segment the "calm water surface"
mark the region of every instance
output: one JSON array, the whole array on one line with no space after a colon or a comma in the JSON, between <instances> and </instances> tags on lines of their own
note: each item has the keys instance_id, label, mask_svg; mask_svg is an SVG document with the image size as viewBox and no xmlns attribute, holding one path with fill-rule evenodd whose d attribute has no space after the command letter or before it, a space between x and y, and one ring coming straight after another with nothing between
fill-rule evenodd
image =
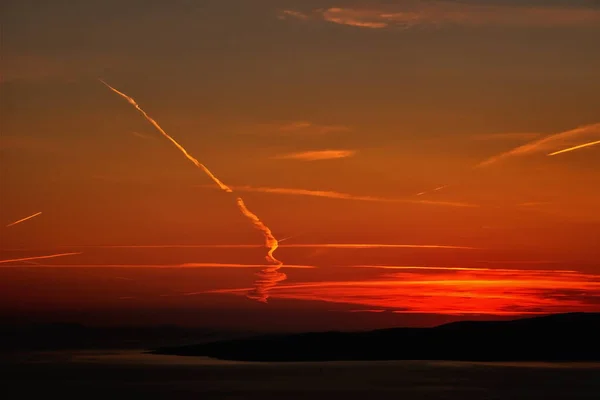
<instances>
[{"instance_id":1,"label":"calm water surface","mask_svg":"<svg viewBox=\"0 0 600 400\"><path fill-rule=\"evenodd\" d=\"M414 361L371 362L281 363L254 363L221 361L208 358L150 355L138 350L103 351L72 351L29 353L3 357L0 382L7 399L41 398L132 399L271 399L441 399L600 399L600 363L481 363Z\"/></svg>"}]
</instances>

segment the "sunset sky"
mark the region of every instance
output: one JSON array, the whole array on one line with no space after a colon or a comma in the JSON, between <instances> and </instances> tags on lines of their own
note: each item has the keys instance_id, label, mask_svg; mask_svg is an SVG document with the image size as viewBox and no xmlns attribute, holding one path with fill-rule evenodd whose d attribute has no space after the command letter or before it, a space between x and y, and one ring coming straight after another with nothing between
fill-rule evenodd
<instances>
[{"instance_id":1,"label":"sunset sky","mask_svg":"<svg viewBox=\"0 0 600 400\"><path fill-rule=\"evenodd\" d=\"M572 311L600 311L600 2L594 0L338 1L294 0L237 0L23 1L3 1L0 93L0 319L71 320L93 324L176 324L261 329L363 328L434 324L457 318L490 318ZM234 193L222 190L122 96L130 96L158 125ZM256 229L260 222L280 243L268 262L264 230ZM238 197L259 222L243 214Z\"/></svg>"}]
</instances>

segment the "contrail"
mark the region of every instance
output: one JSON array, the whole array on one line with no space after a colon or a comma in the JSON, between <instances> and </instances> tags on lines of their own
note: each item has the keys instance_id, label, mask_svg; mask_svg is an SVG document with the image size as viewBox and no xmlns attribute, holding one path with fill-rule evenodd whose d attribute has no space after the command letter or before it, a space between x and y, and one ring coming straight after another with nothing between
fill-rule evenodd
<instances>
[{"instance_id":1,"label":"contrail","mask_svg":"<svg viewBox=\"0 0 600 400\"><path fill-rule=\"evenodd\" d=\"M475 247L448 245L424 244L390 244L368 243L328 243L306 244L291 244L278 246L278 248L324 248L347 249L377 249L388 248L434 249L446 249L469 250L476 250L480 248ZM188 245L168 244L166 245L110 245L88 246L63 246L63 248L102 248L125 249L162 249L185 248L190 249L199 248L213 248L217 249L222 248L236 248L241 249L262 247L261 245L253 244L208 244Z\"/></svg>"},{"instance_id":2,"label":"contrail","mask_svg":"<svg viewBox=\"0 0 600 400\"><path fill-rule=\"evenodd\" d=\"M595 145L600 144L600 140L592 142L588 143L587 143L569 148L548 154L548 156L552 156L564 153L569 152L583 148L589 147Z\"/></svg>"},{"instance_id":3,"label":"contrail","mask_svg":"<svg viewBox=\"0 0 600 400\"><path fill-rule=\"evenodd\" d=\"M7 227L11 227L15 225L19 224L26 221L38 216L42 214L42 212L38 212L34 214L19 220L14 222L7 225L5 226Z\"/></svg>"},{"instance_id":4,"label":"contrail","mask_svg":"<svg viewBox=\"0 0 600 400\"><path fill-rule=\"evenodd\" d=\"M234 191L247 192L253 192L274 194L287 195L292 195L316 197L345 200L371 202L394 203L399 203L458 207L466 207L475 208L479 205L469 203L431 200L415 200L413 199L377 197L373 196L355 195L341 192L291 188L262 187L244 186L233 187ZM448 186L442 186L433 190L438 191ZM428 192L424 192L417 195L422 195Z\"/></svg>"},{"instance_id":5,"label":"contrail","mask_svg":"<svg viewBox=\"0 0 600 400\"><path fill-rule=\"evenodd\" d=\"M73 252L71 253L63 253L51 255L29 257L16 259L0 260L0 264L15 262L22 262L34 260L47 259L76 255L82 254L84 253L78 252Z\"/></svg>"},{"instance_id":6,"label":"contrail","mask_svg":"<svg viewBox=\"0 0 600 400\"><path fill-rule=\"evenodd\" d=\"M124 98L140 112L161 134L175 145L185 156L189 160L202 170L223 190L229 193L233 193L231 189L217 178L209 169L188 153L185 148L181 146L178 142L165 132L156 121L152 118L138 105L134 99L119 91L111 86L101 79L99 79L103 84L116 93Z\"/></svg>"},{"instance_id":7,"label":"contrail","mask_svg":"<svg viewBox=\"0 0 600 400\"><path fill-rule=\"evenodd\" d=\"M265 245L269 249L266 257L267 261L275 265L262 271L254 291L251 292L247 295L251 298L262 302L266 302L268 298L268 290L278 282L286 279L286 275L278 271L282 267L282 262L276 259L273 254L277 250L278 242L270 230L258 217L258 216L249 210L241 197L237 197L236 202L242 214L250 220L255 227L262 232L265 240ZM209 176L220 189L228 193L233 193L233 190L218 179L208 168L187 152L185 148L181 145L161 128L159 124L144 111L137 103L134 99L114 88L104 81L100 79L101 82L111 90L124 98L140 112L158 131L181 151L185 156L189 160Z\"/></svg>"},{"instance_id":8,"label":"contrail","mask_svg":"<svg viewBox=\"0 0 600 400\"><path fill-rule=\"evenodd\" d=\"M523 156L536 153L551 151L560 145L564 146L570 144L568 142L578 138L586 137L590 137L594 138L600 136L600 122L582 126L562 132L549 135L517 147L510 150L487 159L474 166L473 171L480 170L505 159L517 156ZM551 156L578 149L583 147L576 146L575 147L548 154L548 156ZM450 185L446 185L430 191L425 191L417 194L417 196L422 196L430 192L442 190ZM454 187L462 181L466 181L466 176L454 183ZM587 147L600 143L597 141L582 146Z\"/></svg>"},{"instance_id":9,"label":"contrail","mask_svg":"<svg viewBox=\"0 0 600 400\"><path fill-rule=\"evenodd\" d=\"M524 269L496 268L488 268L466 267L439 267L417 266L400 266L378 265L356 265L350 267L353 268L378 269L391 270L430 270L434 271L438 270L451 271L463 271L486 272L527 272L532 271ZM578 271L572 270L533 270L537 273L578 273Z\"/></svg>"},{"instance_id":10,"label":"contrail","mask_svg":"<svg viewBox=\"0 0 600 400\"><path fill-rule=\"evenodd\" d=\"M501 160L512 156L523 155L546 149L554 143L580 136L590 134L600 134L600 123L593 124L580 127L567 131L551 135L515 148L509 151L490 158L477 165L478 168L488 166Z\"/></svg>"},{"instance_id":11,"label":"contrail","mask_svg":"<svg viewBox=\"0 0 600 400\"><path fill-rule=\"evenodd\" d=\"M336 243L332 244L292 244L283 246L289 248L324 248L347 249L369 249L402 248L438 249L450 249L469 250L473 250L477 248L463 246L441 245L429 245L407 244L347 244Z\"/></svg>"},{"instance_id":12,"label":"contrail","mask_svg":"<svg viewBox=\"0 0 600 400\"><path fill-rule=\"evenodd\" d=\"M21 260L23 262L28 264L27 266L23 265L11 265L3 268L53 268L68 269L72 268L76 269L89 268L112 269L207 269L212 268L221 269L253 269L260 268L262 269L271 267L270 265L260 264L235 264L213 263L195 263L173 264L155 264L151 265L143 264L71 264L67 265L43 264ZM316 266L306 265L283 265L282 268L297 269L316 269Z\"/></svg>"},{"instance_id":13,"label":"contrail","mask_svg":"<svg viewBox=\"0 0 600 400\"><path fill-rule=\"evenodd\" d=\"M418 193L417 196L422 196L430 192L434 192L442 190L448 187L450 185L442 185L444 186L440 186L430 191L426 191Z\"/></svg>"}]
</instances>

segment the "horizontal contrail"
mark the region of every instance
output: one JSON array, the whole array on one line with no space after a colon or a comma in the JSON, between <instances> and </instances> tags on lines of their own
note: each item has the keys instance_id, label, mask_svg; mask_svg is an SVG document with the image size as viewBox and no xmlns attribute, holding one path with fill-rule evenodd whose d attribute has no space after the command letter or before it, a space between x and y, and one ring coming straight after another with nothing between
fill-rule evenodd
<instances>
[{"instance_id":1,"label":"horizontal contrail","mask_svg":"<svg viewBox=\"0 0 600 400\"><path fill-rule=\"evenodd\" d=\"M418 193L417 196L422 196L430 192L436 192L444 189L448 187L450 185L444 185L442 186L436 187L436 188L430 191L426 191Z\"/></svg>"},{"instance_id":2,"label":"horizontal contrail","mask_svg":"<svg viewBox=\"0 0 600 400\"><path fill-rule=\"evenodd\" d=\"M19 220L14 222L7 225L5 226L7 227L11 227L36 217L42 214L42 212L38 212L34 214Z\"/></svg>"},{"instance_id":3,"label":"horizontal contrail","mask_svg":"<svg viewBox=\"0 0 600 400\"><path fill-rule=\"evenodd\" d=\"M357 265L351 267L356 268L364 268L398 270L429 270L436 271L434 270L453 271L479 271L484 272L488 271L497 272L521 272L525 271L529 272L532 270L504 268L488 268L466 267L439 267L417 266L398 266L376 265ZM578 273L578 271L570 270L542 270L536 269L535 273Z\"/></svg>"},{"instance_id":4,"label":"horizontal contrail","mask_svg":"<svg viewBox=\"0 0 600 400\"><path fill-rule=\"evenodd\" d=\"M37 267L52 268L105 268L142 269L146 268L151 269L174 269L234 268L251 268L261 268L270 267L270 265L260 264L202 263L162 264L155 265L141 264L75 264L69 265L59 264L36 264L26 266L22 265L8 266L14 268L33 268ZM485 272L531 272L531 270L512 268L487 268L465 267L412 266L373 265L337 265L333 266L326 266L327 268L346 269L371 269L394 270L437 271L462 271ZM320 267L313 265L297 265L291 264L282 266L281 268L294 269L317 269ZM537 273L578 273L578 271L572 270L545 270L533 270Z\"/></svg>"},{"instance_id":5,"label":"horizontal contrail","mask_svg":"<svg viewBox=\"0 0 600 400\"><path fill-rule=\"evenodd\" d=\"M447 249L474 250L479 249L475 247L446 245L412 244L375 244L371 243L367 244L353 243L355 244L341 243L329 243L325 244L292 244L282 245L278 248L326 248L349 249L372 249L395 248L410 248L433 249ZM74 248L102 248L125 249L134 249L138 248L155 249L190 248L258 248L265 247L257 244L209 244L187 245L180 245L174 244L172 245L107 245L101 246L63 246Z\"/></svg>"},{"instance_id":6,"label":"horizontal contrail","mask_svg":"<svg viewBox=\"0 0 600 400\"><path fill-rule=\"evenodd\" d=\"M509 157L528 154L546 150L553 145L575 137L583 136L591 134L600 134L600 123L597 123L580 127L567 131L551 135L518 147L490 158L477 165L477 167L485 167Z\"/></svg>"},{"instance_id":7,"label":"horizontal contrail","mask_svg":"<svg viewBox=\"0 0 600 400\"><path fill-rule=\"evenodd\" d=\"M257 268L265 269L273 265L257 264L237 264L215 263L195 263L173 264L156 264L152 265L142 264L77 264L67 265L37 264L26 265L10 265L3 268L35 268L39 267L44 268L77 268L101 268L146 269L186 269L231 268L250 268L248 269ZM300 265L285 265L280 268L295 269L316 269L316 266Z\"/></svg>"},{"instance_id":8,"label":"horizontal contrail","mask_svg":"<svg viewBox=\"0 0 600 400\"><path fill-rule=\"evenodd\" d=\"M20 258L16 259L0 260L0 264L15 262L22 262L34 260L47 259L62 257L83 254L80 252L73 252L71 253L63 253L43 256L39 256Z\"/></svg>"},{"instance_id":9,"label":"horizontal contrail","mask_svg":"<svg viewBox=\"0 0 600 400\"><path fill-rule=\"evenodd\" d=\"M584 148L600 144L600 140L596 141L572 147L562 150L558 151L548 154L548 156L552 156L560 154L569 152L583 148Z\"/></svg>"},{"instance_id":10,"label":"horizontal contrail","mask_svg":"<svg viewBox=\"0 0 600 400\"><path fill-rule=\"evenodd\" d=\"M337 159L350 157L354 156L357 152L353 150L321 150L319 151L310 151L300 152L280 155L273 157L276 159L286 159L290 160L311 161L315 161Z\"/></svg>"},{"instance_id":11,"label":"horizontal contrail","mask_svg":"<svg viewBox=\"0 0 600 400\"><path fill-rule=\"evenodd\" d=\"M232 189L242 192L252 192L287 195L294 195L316 197L345 200L372 202L391 203L419 204L424 205L431 205L455 207L467 207L474 208L480 206L468 203L432 200L420 200L397 198L389 198L373 196L356 195L340 192L290 188L261 187L243 186L237 186ZM445 186L434 189L437 191L442 190Z\"/></svg>"},{"instance_id":12,"label":"horizontal contrail","mask_svg":"<svg viewBox=\"0 0 600 400\"><path fill-rule=\"evenodd\" d=\"M452 249L473 250L477 248L463 246L441 245L430 245L408 244L347 244L336 243L332 244L290 244L281 247L292 248L325 248L348 249L374 249L397 248L409 248L432 249Z\"/></svg>"}]
</instances>

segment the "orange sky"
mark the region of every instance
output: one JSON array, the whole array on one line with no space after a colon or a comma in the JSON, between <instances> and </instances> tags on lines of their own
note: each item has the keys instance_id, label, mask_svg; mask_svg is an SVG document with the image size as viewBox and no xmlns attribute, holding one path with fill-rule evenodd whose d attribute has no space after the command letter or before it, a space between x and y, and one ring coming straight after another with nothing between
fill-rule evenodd
<instances>
[{"instance_id":1,"label":"orange sky","mask_svg":"<svg viewBox=\"0 0 600 400\"><path fill-rule=\"evenodd\" d=\"M151 309L157 312L143 322L219 325L219 313L247 311L268 325L280 312L297 319L299 329L314 323L309 316L330 311L349 321L357 318L355 311L378 311L356 325L365 327L432 322L414 314L458 317L600 310L600 145L600 56L595 48L600 36L600 8L585 2L469 2L460 6L441 0L424 8L417 2L298 1L208 2L204 6L182 1L147 6L138 0L124 5L113 0L94 5L59 6L30 10L18 1L8 1L2 48L0 164L0 314L4 316L104 315L91 322L125 323ZM126 101L98 82L98 77L134 99L163 129L237 194L224 193ZM275 254L286 276L259 273L267 268L265 238L238 210L236 195L281 241ZM193 309L210 315L198 322L177 312ZM258 287L265 304L243 297Z\"/></svg>"}]
</instances>

